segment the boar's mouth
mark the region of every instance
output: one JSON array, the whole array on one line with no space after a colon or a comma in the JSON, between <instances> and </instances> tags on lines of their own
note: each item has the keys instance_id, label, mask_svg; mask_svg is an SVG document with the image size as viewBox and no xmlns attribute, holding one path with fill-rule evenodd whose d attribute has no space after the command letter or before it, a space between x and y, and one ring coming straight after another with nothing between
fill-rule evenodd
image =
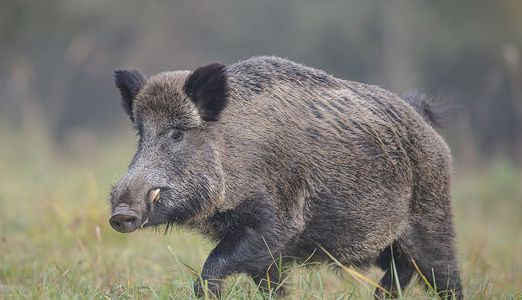
<instances>
[{"instance_id":1,"label":"boar's mouth","mask_svg":"<svg viewBox=\"0 0 522 300\"><path fill-rule=\"evenodd\" d=\"M173 187L165 186L160 187L155 187L150 189L140 204L133 204L119 203L114 207L112 216L109 220L112 227L117 231L123 233L130 233L139 229L143 229L165 225L166 231L176 224L180 225L186 222L195 214L202 209L203 203L201 199L201 195L192 191L181 193Z\"/></svg>"},{"instance_id":2,"label":"boar's mouth","mask_svg":"<svg viewBox=\"0 0 522 300\"><path fill-rule=\"evenodd\" d=\"M109 220L110 225L117 231L123 233L130 233L138 229L140 229L161 224L161 220L155 220L154 211L158 211L161 216L161 210L162 198L168 197L168 188L151 188L147 194L146 201L146 205L142 205L142 208L136 208L135 205L130 205L126 203L120 203L114 207L112 215Z\"/></svg>"}]
</instances>

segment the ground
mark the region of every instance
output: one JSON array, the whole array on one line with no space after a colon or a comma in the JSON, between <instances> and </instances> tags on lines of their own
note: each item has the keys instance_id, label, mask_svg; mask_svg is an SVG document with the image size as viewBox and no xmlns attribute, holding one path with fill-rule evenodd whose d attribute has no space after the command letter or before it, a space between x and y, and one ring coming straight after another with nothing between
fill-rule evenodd
<instances>
[{"instance_id":1,"label":"ground","mask_svg":"<svg viewBox=\"0 0 522 300\"><path fill-rule=\"evenodd\" d=\"M127 137L99 139L88 136L68 141L66 147L57 148L38 135L23 138L0 131L0 298L69 299L156 298L186 299L192 297L191 286L194 277L193 272L200 269L212 245L194 233L175 230L167 234L148 230L127 235L115 232L108 224L109 208L107 199L110 187L123 173L134 149L132 138ZM465 293L469 299L513 298L522 299L522 179L522 171L516 169L509 161L498 159L479 167L467 168L457 166L453 191L458 244ZM364 271L365 279L355 279L350 272L341 271L337 274L326 267L308 269L297 267L291 273L288 299L350 299L371 298L374 289L366 279L378 282L382 273L375 269ZM229 278L223 298L228 299L262 299L254 283L243 275ZM410 286L402 296L406 298L432 298L415 284Z\"/></svg>"}]
</instances>

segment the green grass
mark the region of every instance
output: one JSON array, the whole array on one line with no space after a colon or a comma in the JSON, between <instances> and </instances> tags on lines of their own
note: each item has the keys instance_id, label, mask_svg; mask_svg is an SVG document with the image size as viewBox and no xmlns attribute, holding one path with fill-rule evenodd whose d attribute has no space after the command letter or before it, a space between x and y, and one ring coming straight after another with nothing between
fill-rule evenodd
<instances>
[{"instance_id":1,"label":"green grass","mask_svg":"<svg viewBox=\"0 0 522 300\"><path fill-rule=\"evenodd\" d=\"M67 143L67 147L54 148L47 143L45 137L20 138L0 131L0 298L68 299L157 298L186 299L191 297L191 287L194 276L191 269L199 270L212 246L195 233L175 231L167 235L152 231L144 231L128 235L120 234L111 229L108 223L109 206L107 200L109 188L123 173L134 149L132 138L105 139L85 138ZM522 299L522 174L507 161L500 161L479 172L462 172L457 168L454 190L455 210L459 249L465 292L469 299L513 298ZM325 267L305 268L292 268L289 280L289 299L350 299L371 298L374 287L342 270L336 274ZM254 283L245 276L236 276L228 279L224 297L230 299L263 299ZM432 297L417 285L411 285L401 296L406 299ZM375 269L362 272L373 281L378 282L382 273ZM82 140L90 140L91 144L83 144Z\"/></svg>"}]
</instances>

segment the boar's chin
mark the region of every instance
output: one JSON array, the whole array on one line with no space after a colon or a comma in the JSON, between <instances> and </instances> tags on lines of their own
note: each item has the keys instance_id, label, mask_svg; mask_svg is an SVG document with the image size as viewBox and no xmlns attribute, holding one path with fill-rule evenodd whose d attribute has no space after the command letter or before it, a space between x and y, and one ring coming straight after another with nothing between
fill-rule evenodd
<instances>
[{"instance_id":1,"label":"boar's chin","mask_svg":"<svg viewBox=\"0 0 522 300\"><path fill-rule=\"evenodd\" d=\"M170 202L166 203L160 207L155 207L156 210L153 212L152 223L158 225L166 224L171 225L184 225L190 222L193 218L199 216L202 210L202 207L198 205L193 205L198 203L203 202L202 199L196 200L192 197L182 198L177 198L177 201Z\"/></svg>"}]
</instances>

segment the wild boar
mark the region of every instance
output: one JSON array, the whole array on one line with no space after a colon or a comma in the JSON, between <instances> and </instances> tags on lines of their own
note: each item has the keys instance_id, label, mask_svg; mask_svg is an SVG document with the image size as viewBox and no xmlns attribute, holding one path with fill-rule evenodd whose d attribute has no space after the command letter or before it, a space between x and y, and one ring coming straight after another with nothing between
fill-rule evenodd
<instances>
[{"instance_id":1,"label":"wild boar","mask_svg":"<svg viewBox=\"0 0 522 300\"><path fill-rule=\"evenodd\" d=\"M127 172L111 192L112 216L109 223L119 232L131 232L139 228L162 225L178 225L197 230L217 243L204 264L201 275L212 293L219 294L222 280L232 274L247 273L263 288L275 287L285 270L278 270L273 262L279 258L284 264L305 259L330 262L330 255L346 265L363 268L374 264L386 271L380 283L393 296L397 292L391 264L393 258L401 289L406 286L416 271L412 260L429 281L441 291L462 297L458 265L455 253L455 238L450 197L452 163L449 147L432 127L436 120L425 98L412 94L404 99L378 87L336 78L322 71L276 57L255 57L229 65L211 64L192 71L165 72L147 78L137 70L115 70L115 83L120 92L122 105L139 134L138 148ZM201 294L202 282L195 282L196 293ZM377 288L375 297L382 297L385 293Z\"/></svg>"}]
</instances>

